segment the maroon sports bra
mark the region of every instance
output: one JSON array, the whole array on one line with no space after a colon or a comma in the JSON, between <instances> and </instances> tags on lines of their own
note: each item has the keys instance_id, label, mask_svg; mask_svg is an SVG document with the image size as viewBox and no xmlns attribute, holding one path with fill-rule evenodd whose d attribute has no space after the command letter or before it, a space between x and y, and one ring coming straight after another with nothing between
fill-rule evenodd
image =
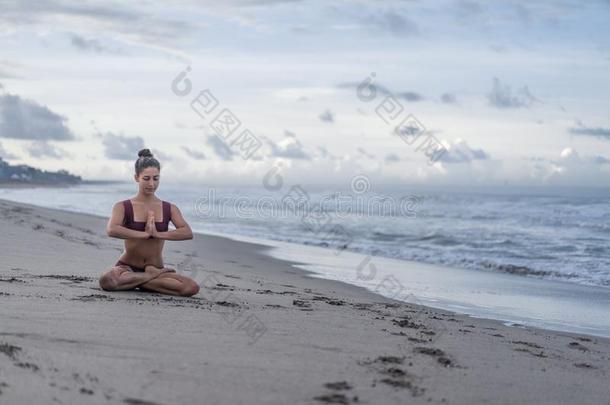
<instances>
[{"instance_id":1,"label":"maroon sports bra","mask_svg":"<svg viewBox=\"0 0 610 405\"><path fill-rule=\"evenodd\" d=\"M129 229L140 231L144 231L146 228L146 221L142 222L138 221L134 221L134 215L133 206L131 201L132 200L128 199L123 201L124 209L125 213L124 216L123 225ZM159 222L155 221L155 225L158 232L164 232L168 230L168 225L171 218L171 203L162 200L163 221Z\"/></svg>"}]
</instances>

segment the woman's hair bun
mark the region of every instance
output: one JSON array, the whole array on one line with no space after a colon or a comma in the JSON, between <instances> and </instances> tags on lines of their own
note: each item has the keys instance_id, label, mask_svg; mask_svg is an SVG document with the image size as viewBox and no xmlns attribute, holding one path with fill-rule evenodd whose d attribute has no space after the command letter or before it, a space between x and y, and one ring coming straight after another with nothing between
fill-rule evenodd
<instances>
[{"instance_id":1,"label":"woman's hair bun","mask_svg":"<svg viewBox=\"0 0 610 405\"><path fill-rule=\"evenodd\" d=\"M153 155L150 151L149 149L143 149L138 152L138 157L153 157Z\"/></svg>"}]
</instances>

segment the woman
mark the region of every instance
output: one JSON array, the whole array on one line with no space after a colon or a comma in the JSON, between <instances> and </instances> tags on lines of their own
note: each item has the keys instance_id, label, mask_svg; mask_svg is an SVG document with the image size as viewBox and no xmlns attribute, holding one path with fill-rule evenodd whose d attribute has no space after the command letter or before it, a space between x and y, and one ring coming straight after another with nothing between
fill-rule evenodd
<instances>
[{"instance_id":1,"label":"woman","mask_svg":"<svg viewBox=\"0 0 610 405\"><path fill-rule=\"evenodd\" d=\"M100 278L99 283L101 288L108 291L127 290L138 288L142 290L182 296L191 296L198 293L199 287L194 280L176 273L174 269L164 267L162 253L165 240L185 240L193 238L193 233L179 210L175 205L157 198L154 193L159 184L160 163L153 156L149 149L143 149L138 153L139 157L135 163L135 180L139 185L139 192L134 198L118 202L113 207L107 227L107 236L125 239L125 249L115 266L107 270ZM170 220L177 229L169 231L168 226ZM161 221L154 220L161 217Z\"/></svg>"}]
</instances>

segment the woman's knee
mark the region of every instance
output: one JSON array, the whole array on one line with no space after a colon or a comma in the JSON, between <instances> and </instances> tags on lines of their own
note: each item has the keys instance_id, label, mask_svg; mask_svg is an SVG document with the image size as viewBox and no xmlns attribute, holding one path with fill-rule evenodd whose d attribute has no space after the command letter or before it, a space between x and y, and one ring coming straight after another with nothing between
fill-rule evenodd
<instances>
[{"instance_id":1,"label":"woman's knee","mask_svg":"<svg viewBox=\"0 0 610 405\"><path fill-rule=\"evenodd\" d=\"M100 287L104 290L108 291L112 291L117 288L119 284L118 279L120 272L116 269L111 269L106 272L100 277L99 282Z\"/></svg>"},{"instance_id":2,"label":"woman's knee","mask_svg":"<svg viewBox=\"0 0 610 405\"><path fill-rule=\"evenodd\" d=\"M184 282L180 292L180 295L185 296L190 296L194 295L198 293L200 289L198 285L195 281L191 280L187 282Z\"/></svg>"}]
</instances>

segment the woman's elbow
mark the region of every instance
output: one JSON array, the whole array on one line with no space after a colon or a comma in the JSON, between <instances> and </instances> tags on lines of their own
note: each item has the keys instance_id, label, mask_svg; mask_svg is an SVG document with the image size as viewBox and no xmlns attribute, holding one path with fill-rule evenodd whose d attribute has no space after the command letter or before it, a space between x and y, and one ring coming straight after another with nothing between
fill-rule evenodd
<instances>
[{"instance_id":1,"label":"woman's elbow","mask_svg":"<svg viewBox=\"0 0 610 405\"><path fill-rule=\"evenodd\" d=\"M115 237L116 235L114 228L115 227L107 227L106 230L107 236L111 237Z\"/></svg>"}]
</instances>

